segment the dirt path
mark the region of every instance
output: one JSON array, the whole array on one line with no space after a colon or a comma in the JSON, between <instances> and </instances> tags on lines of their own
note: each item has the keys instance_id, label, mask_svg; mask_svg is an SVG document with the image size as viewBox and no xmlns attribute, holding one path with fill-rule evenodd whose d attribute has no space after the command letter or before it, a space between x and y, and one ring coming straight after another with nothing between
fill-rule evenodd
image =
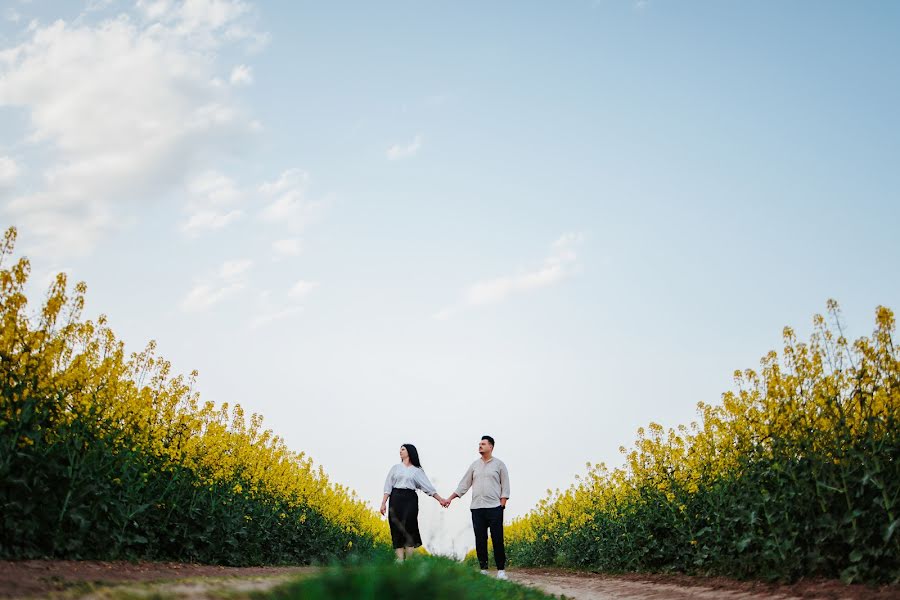
<instances>
[{"instance_id":1,"label":"dirt path","mask_svg":"<svg viewBox=\"0 0 900 600\"><path fill-rule=\"evenodd\" d=\"M649 575L611 576L587 573L577 573L552 569L522 569L509 571L510 579L519 583L535 587L548 593L578 600L795 600L803 599L838 600L900 600L900 586L886 586L874 587L859 585L847 586L838 581L810 581L787 585L737 581L721 578L704 578L675 575Z\"/></svg>"},{"instance_id":2,"label":"dirt path","mask_svg":"<svg viewBox=\"0 0 900 600\"><path fill-rule=\"evenodd\" d=\"M141 563L86 561L0 561L0 598L37 598L52 597L65 599L118 600L125 598L171 598L196 600L246 597L250 592L270 589L293 577L313 574L318 570L310 567L263 567L241 568L175 563ZM741 582L720 578L702 578L673 575L610 576L553 569L518 569L509 571L510 580L539 588L548 593L576 600L794 600L800 599L843 600L900 600L900 586L871 587L858 585L847 586L835 581L813 581L787 585Z\"/></svg>"},{"instance_id":3,"label":"dirt path","mask_svg":"<svg viewBox=\"0 0 900 600\"><path fill-rule=\"evenodd\" d=\"M214 591L248 591L273 587L291 576L313 573L316 569L309 567L231 567L165 562L151 562L34 560L30 561L0 561L0 598L35 598L61 594L67 597L107 597L110 590L130 588L157 591L166 596L199 598L215 596Z\"/></svg>"},{"instance_id":4,"label":"dirt path","mask_svg":"<svg viewBox=\"0 0 900 600\"><path fill-rule=\"evenodd\" d=\"M594 577L581 577L568 574L543 574L512 572L510 579L523 584L538 588L548 593L578 600L747 600L796 600L796 596L761 594L750 592L649 582L631 581L616 578Z\"/></svg>"}]
</instances>

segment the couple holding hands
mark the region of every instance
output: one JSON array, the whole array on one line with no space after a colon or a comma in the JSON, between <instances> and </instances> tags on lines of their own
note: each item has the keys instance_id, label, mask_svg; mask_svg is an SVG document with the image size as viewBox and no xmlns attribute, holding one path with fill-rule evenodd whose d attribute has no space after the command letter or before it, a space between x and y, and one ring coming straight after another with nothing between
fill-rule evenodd
<instances>
[{"instance_id":1,"label":"couple holding hands","mask_svg":"<svg viewBox=\"0 0 900 600\"><path fill-rule=\"evenodd\" d=\"M471 513L476 545L476 552L482 573L486 573L488 566L487 538L489 529L494 551L498 578L505 579L505 553L503 539L503 513L510 491L508 471L504 463L493 456L494 438L486 435L481 438L478 449L480 457L468 467L455 492L445 499L439 495L422 469L417 449L411 444L404 444L400 449L400 463L392 467L387 476L384 487L384 496L380 511L383 516L387 511L393 545L399 561L413 554L415 548L422 545L418 524L418 502L417 489L434 498L446 509L455 498L462 497L471 487L472 491Z\"/></svg>"}]
</instances>

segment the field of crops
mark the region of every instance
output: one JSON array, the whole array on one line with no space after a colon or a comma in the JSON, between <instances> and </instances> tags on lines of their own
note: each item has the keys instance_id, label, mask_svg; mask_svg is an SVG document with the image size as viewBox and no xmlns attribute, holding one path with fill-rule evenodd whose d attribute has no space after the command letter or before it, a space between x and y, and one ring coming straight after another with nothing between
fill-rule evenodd
<instances>
[{"instance_id":1,"label":"field of crops","mask_svg":"<svg viewBox=\"0 0 900 600\"><path fill-rule=\"evenodd\" d=\"M0 558L170 559L235 565L284 563L306 564L355 555L390 555L387 527L353 492L335 484L306 456L289 451L256 414L246 418L241 408L201 401L193 389L195 376L174 375L152 345L129 356L102 316L94 321L81 319L86 286L68 288L65 275L58 275L41 306L31 309L25 291L30 269L27 259L14 259L15 229L9 229L0 247ZM641 430L621 469L589 464L587 475L565 492L552 494L507 528L508 555L513 566L552 565L617 572L681 572L779 580L812 576L839 577L846 581L898 582L900 575L900 352L893 343L894 314L879 306L872 336L851 342L843 336L837 304L829 303L829 319L816 315L811 339L803 344L786 328L784 352L765 355L760 369L735 373L736 387L717 405L700 405L701 421L667 431L655 424Z\"/></svg>"},{"instance_id":2,"label":"field of crops","mask_svg":"<svg viewBox=\"0 0 900 600\"><path fill-rule=\"evenodd\" d=\"M35 558L39 557L172 559L237 565L275 563L305 564L353 554L389 552L387 525L353 493L333 483L306 456L289 451L282 440L263 428L259 415L245 416L241 408L201 401L193 389L194 378L170 374L170 364L155 354L154 345L129 357L103 317L91 322L80 318L86 289L83 283L68 291L64 274L57 277L41 307L31 310L24 292L30 269L27 259L13 259L16 230L9 229L0 243L0 482L0 558Z\"/></svg>"},{"instance_id":3,"label":"field of crops","mask_svg":"<svg viewBox=\"0 0 900 600\"><path fill-rule=\"evenodd\" d=\"M829 302L829 319L814 317L815 330L808 343L799 342L791 328L784 329L784 352L765 355L759 371L735 372L736 390L726 393L720 406L700 405L701 422L667 431L656 423L640 430L622 468L610 470L603 465L588 465L588 474L565 492L551 495L507 530L507 553L516 565L554 565L610 571L669 571L786 580L807 576L839 577L846 581L895 582L900 578L900 354L892 339L895 328L893 312L879 306L873 335L851 343L843 336L837 304Z\"/></svg>"}]
</instances>

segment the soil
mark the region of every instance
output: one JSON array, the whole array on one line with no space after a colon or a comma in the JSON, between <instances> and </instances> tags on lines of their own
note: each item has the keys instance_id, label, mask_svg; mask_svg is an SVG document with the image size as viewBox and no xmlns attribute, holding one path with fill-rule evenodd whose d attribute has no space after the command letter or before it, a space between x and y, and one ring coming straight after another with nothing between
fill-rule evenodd
<instances>
[{"instance_id":1,"label":"soil","mask_svg":"<svg viewBox=\"0 0 900 600\"><path fill-rule=\"evenodd\" d=\"M216 587L228 586L231 578L231 587L243 588L249 578L271 582L275 586L288 576L314 572L314 567L233 567L165 562L80 561L44 560L26 561L0 561L0 598L26 598L43 597L52 593L75 589L91 590L95 585L171 581L189 579L193 582L179 584L197 587L196 578L216 579ZM181 595L176 588L172 595Z\"/></svg>"},{"instance_id":2,"label":"soil","mask_svg":"<svg viewBox=\"0 0 900 600\"><path fill-rule=\"evenodd\" d=\"M199 599L227 596L234 597L250 592L270 589L294 576L316 573L315 567L230 567L177 563L80 561L0 561L0 598L30 598L62 595L67 598L92 598L97 599L121 597L117 591L132 592L132 596L145 596ZM873 586L847 585L831 580L809 580L787 585L679 575L607 575L552 569L515 569L507 572L511 580L538 588L555 595L578 600L791 600L799 599L845 600L900 600L900 585Z\"/></svg>"},{"instance_id":3,"label":"soil","mask_svg":"<svg viewBox=\"0 0 900 600\"><path fill-rule=\"evenodd\" d=\"M808 580L790 584L780 584L760 582L748 582L716 577L696 577L684 575L655 575L651 574L611 575L567 571L560 569L518 569L509 571L510 579L528 585L537 587L551 594L561 595L579 600L712 600L716 599L739 600L794 600L798 599L845 600L900 600L900 585L870 586L855 584L849 586L834 580Z\"/></svg>"}]
</instances>

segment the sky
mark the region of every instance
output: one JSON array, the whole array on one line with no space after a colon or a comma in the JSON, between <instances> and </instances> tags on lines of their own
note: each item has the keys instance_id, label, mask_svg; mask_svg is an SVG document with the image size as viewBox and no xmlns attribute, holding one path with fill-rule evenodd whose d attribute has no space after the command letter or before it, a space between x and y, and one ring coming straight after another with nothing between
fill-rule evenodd
<instances>
[{"instance_id":1,"label":"sky","mask_svg":"<svg viewBox=\"0 0 900 600\"><path fill-rule=\"evenodd\" d=\"M697 419L697 402L716 403L732 386L734 369L754 368L767 350L780 348L782 327L790 324L804 338L829 297L839 301L851 337L870 334L878 304L900 309L900 197L900 5L895 2L664 2L657 0L444 2L327 2L224 0L5 0L0 7L0 225L19 228L18 252L32 259L35 306L55 272L88 284L87 318L103 313L131 351L152 341L181 374L198 369L200 397L263 414L267 426L377 508L385 476L403 442L417 445L427 473L444 496L451 494L485 434L494 436L513 483L507 517L525 514L550 490L569 487L588 462L618 466L638 427L655 421L669 428ZM421 523L427 548L456 554L474 546L465 497L446 510L423 497Z\"/></svg>"}]
</instances>

